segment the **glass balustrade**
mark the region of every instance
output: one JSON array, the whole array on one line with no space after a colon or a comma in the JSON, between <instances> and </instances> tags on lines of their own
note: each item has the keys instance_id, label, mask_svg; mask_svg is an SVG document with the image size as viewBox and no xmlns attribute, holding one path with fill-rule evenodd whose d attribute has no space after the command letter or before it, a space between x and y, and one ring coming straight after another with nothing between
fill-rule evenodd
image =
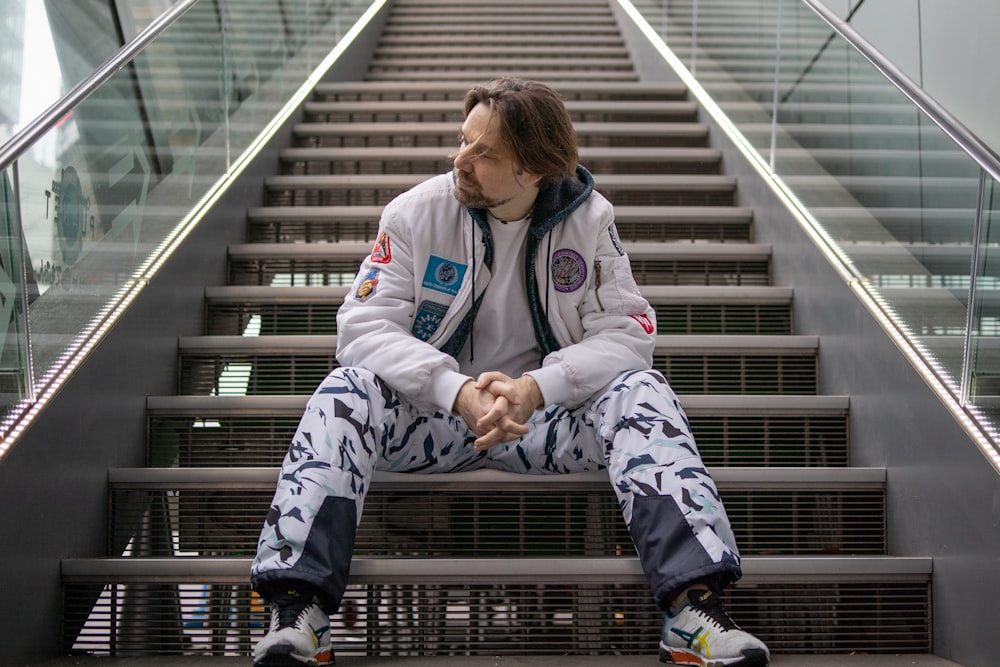
<instances>
[{"instance_id":1,"label":"glass balustrade","mask_svg":"<svg viewBox=\"0 0 1000 667\"><path fill-rule=\"evenodd\" d=\"M206 196L230 173L235 163L369 8L380 3L363 0L200 0L126 65L0 170L0 309L0 416L7 415L3 433L60 375L149 275L152 261ZM174 3L161 0L124 3L113 14L105 4L10 0L0 12L0 90L10 94L0 102L0 148L98 68Z\"/></svg>"},{"instance_id":2,"label":"glass balustrade","mask_svg":"<svg viewBox=\"0 0 1000 667\"><path fill-rule=\"evenodd\" d=\"M996 347L1000 298L1000 233L990 223L998 221L997 183L988 178L984 199L980 200L980 163L808 5L800 0L743 3L736 8L727 0L637 0L631 4L638 11L829 239L843 262L923 360L952 391L997 428L997 398L1000 394L1000 352ZM977 212L983 228L977 238Z\"/></svg>"}]
</instances>

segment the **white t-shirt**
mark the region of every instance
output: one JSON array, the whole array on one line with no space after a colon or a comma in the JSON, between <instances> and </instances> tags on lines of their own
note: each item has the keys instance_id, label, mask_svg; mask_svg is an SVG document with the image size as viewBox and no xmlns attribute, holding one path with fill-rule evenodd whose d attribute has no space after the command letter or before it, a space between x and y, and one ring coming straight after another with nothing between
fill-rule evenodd
<instances>
[{"instance_id":1,"label":"white t-shirt","mask_svg":"<svg viewBox=\"0 0 1000 667\"><path fill-rule=\"evenodd\" d=\"M504 222L487 215L494 242L492 274L470 336L458 358L460 370L474 378L485 371L500 371L514 378L520 377L524 372L538 368L540 364L541 352L534 335L525 283L525 243L529 226L529 219L510 222Z\"/></svg>"}]
</instances>

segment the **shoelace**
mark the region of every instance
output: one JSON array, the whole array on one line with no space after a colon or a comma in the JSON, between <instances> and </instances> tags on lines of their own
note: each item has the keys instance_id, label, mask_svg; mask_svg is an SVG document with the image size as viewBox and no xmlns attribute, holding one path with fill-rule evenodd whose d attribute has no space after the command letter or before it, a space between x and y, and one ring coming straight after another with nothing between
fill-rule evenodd
<instances>
[{"instance_id":1,"label":"shoelace","mask_svg":"<svg viewBox=\"0 0 1000 667\"><path fill-rule=\"evenodd\" d=\"M696 591L689 592L689 599L692 607L719 625L724 630L738 629L736 623L730 618L723 605L721 599L715 594L710 592L706 593L700 593Z\"/></svg>"},{"instance_id":2,"label":"shoelace","mask_svg":"<svg viewBox=\"0 0 1000 667\"><path fill-rule=\"evenodd\" d=\"M275 595L272 600L278 608L278 628L293 627L301 613L312 601L311 597L292 591Z\"/></svg>"}]
</instances>

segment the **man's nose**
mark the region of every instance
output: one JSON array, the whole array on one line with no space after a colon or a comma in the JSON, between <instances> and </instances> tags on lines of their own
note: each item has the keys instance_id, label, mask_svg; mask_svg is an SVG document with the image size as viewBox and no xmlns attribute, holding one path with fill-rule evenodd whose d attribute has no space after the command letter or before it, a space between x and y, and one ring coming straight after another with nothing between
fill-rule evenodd
<instances>
[{"instance_id":1,"label":"man's nose","mask_svg":"<svg viewBox=\"0 0 1000 667\"><path fill-rule=\"evenodd\" d=\"M474 161L469 151L468 146L462 146L454 155L454 167L463 171L471 171L472 166Z\"/></svg>"}]
</instances>

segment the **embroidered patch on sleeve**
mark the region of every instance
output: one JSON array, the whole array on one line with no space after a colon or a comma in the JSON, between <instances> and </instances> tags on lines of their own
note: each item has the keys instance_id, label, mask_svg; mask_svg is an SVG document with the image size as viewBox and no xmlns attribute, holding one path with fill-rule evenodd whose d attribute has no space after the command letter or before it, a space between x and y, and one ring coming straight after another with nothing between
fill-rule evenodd
<instances>
[{"instance_id":1,"label":"embroidered patch on sleeve","mask_svg":"<svg viewBox=\"0 0 1000 667\"><path fill-rule=\"evenodd\" d=\"M386 264L391 261L390 239L387 232L383 231L379 236L376 241L370 256L370 259L373 263Z\"/></svg>"},{"instance_id":2,"label":"embroidered patch on sleeve","mask_svg":"<svg viewBox=\"0 0 1000 667\"><path fill-rule=\"evenodd\" d=\"M433 255L429 258L430 259L423 278L422 287L454 296L456 295L468 265L458 263Z\"/></svg>"},{"instance_id":3,"label":"embroidered patch on sleeve","mask_svg":"<svg viewBox=\"0 0 1000 667\"><path fill-rule=\"evenodd\" d=\"M571 292L577 290L585 283L587 276L587 268L582 256L577 252L571 249L561 249L553 253L551 263L552 280L557 291L562 292Z\"/></svg>"},{"instance_id":4,"label":"embroidered patch on sleeve","mask_svg":"<svg viewBox=\"0 0 1000 667\"><path fill-rule=\"evenodd\" d=\"M377 286L379 282L379 269L374 269L368 272L356 291L354 297L357 301L364 302L369 298L375 294Z\"/></svg>"},{"instance_id":5,"label":"embroidered patch on sleeve","mask_svg":"<svg viewBox=\"0 0 1000 667\"><path fill-rule=\"evenodd\" d=\"M643 314L639 314L637 315L629 315L634 319L641 325L646 334L653 334L655 328L653 323L647 315Z\"/></svg>"},{"instance_id":6,"label":"embroidered patch on sleeve","mask_svg":"<svg viewBox=\"0 0 1000 667\"><path fill-rule=\"evenodd\" d=\"M415 337L422 341L428 341L439 327L447 311L447 306L429 301L423 301L419 306L413 320L413 324L411 331Z\"/></svg>"},{"instance_id":7,"label":"embroidered patch on sleeve","mask_svg":"<svg viewBox=\"0 0 1000 667\"><path fill-rule=\"evenodd\" d=\"M609 235L613 245L620 256L624 256L625 252L621 243L619 235L617 231L616 224L612 223L609 228Z\"/></svg>"}]
</instances>

